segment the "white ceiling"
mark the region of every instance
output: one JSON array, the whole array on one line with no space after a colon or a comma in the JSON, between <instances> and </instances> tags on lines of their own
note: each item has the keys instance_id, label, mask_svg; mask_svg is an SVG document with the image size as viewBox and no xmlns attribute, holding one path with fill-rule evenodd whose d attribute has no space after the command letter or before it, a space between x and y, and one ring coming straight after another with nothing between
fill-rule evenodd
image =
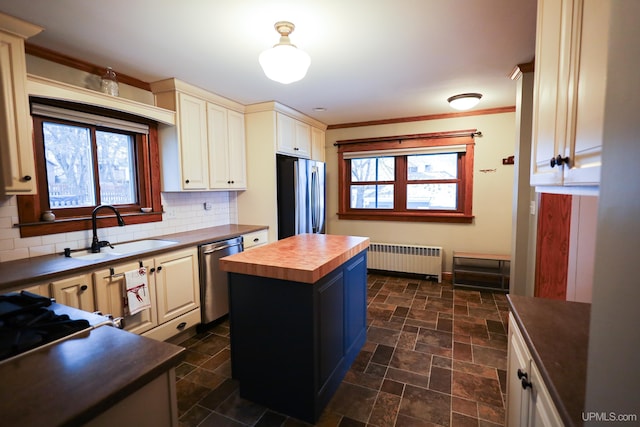
<instances>
[{"instance_id":1,"label":"white ceiling","mask_svg":"<svg viewBox=\"0 0 640 427\"><path fill-rule=\"evenodd\" d=\"M44 27L45 31L29 40L34 44L98 65L111 66L117 71L148 82L174 77L244 104L275 100L328 124L335 124L454 112L445 101L449 96L466 92L481 92L484 98L475 109L515 106L515 84L508 76L516 64L530 62L534 57L536 0L154 0L0 0L0 11ZM272 26L279 20L289 20L297 26L290 40L310 55L312 61L307 76L301 81L286 85L267 80L258 63L258 54L278 42L279 36ZM327 112L315 112L314 107L325 107Z\"/></svg>"}]
</instances>

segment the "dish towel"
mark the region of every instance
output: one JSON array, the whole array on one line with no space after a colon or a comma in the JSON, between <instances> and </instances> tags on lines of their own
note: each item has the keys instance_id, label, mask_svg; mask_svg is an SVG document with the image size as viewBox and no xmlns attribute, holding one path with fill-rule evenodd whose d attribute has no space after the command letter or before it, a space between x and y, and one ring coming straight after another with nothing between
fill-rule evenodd
<instances>
[{"instance_id":1,"label":"dish towel","mask_svg":"<svg viewBox=\"0 0 640 427\"><path fill-rule=\"evenodd\" d=\"M138 269L126 272L125 271L126 295L127 295L126 302L128 306L128 311L129 315L133 315L147 308L151 307L148 284L147 271L146 267L141 267Z\"/></svg>"}]
</instances>

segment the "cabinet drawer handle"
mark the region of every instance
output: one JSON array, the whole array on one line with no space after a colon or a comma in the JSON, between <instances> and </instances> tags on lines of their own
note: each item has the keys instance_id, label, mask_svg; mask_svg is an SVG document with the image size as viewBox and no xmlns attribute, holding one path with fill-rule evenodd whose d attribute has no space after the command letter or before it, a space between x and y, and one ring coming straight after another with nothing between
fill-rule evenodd
<instances>
[{"instance_id":1,"label":"cabinet drawer handle","mask_svg":"<svg viewBox=\"0 0 640 427\"><path fill-rule=\"evenodd\" d=\"M525 390L528 388L532 388L532 383L529 381L528 381L526 377L524 378L522 378L521 381L522 388Z\"/></svg>"},{"instance_id":2,"label":"cabinet drawer handle","mask_svg":"<svg viewBox=\"0 0 640 427\"><path fill-rule=\"evenodd\" d=\"M81 291L86 291L88 288L88 286L86 285L82 285L80 288Z\"/></svg>"},{"instance_id":3,"label":"cabinet drawer handle","mask_svg":"<svg viewBox=\"0 0 640 427\"><path fill-rule=\"evenodd\" d=\"M259 242L259 238L255 238L254 237L253 242Z\"/></svg>"},{"instance_id":4,"label":"cabinet drawer handle","mask_svg":"<svg viewBox=\"0 0 640 427\"><path fill-rule=\"evenodd\" d=\"M185 322L180 322L182 323L178 324L176 328L179 330L183 330L186 327L187 323Z\"/></svg>"}]
</instances>

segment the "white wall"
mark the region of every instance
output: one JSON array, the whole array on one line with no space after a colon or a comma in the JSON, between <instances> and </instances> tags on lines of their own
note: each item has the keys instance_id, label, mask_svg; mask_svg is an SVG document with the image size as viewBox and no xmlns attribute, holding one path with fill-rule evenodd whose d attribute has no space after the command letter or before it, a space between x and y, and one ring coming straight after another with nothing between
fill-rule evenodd
<instances>
[{"instance_id":1,"label":"white wall","mask_svg":"<svg viewBox=\"0 0 640 427\"><path fill-rule=\"evenodd\" d=\"M502 165L502 159L514 154L515 144L515 112L423 121L328 130L326 136L327 188L327 232L333 234L368 236L374 242L435 245L443 247L445 259L444 271L451 271L452 255L453 250L507 254L511 252L513 180L515 167ZM336 140L460 130L477 128L484 136L476 138L474 167L473 208L474 220L472 224L460 224L378 221L339 220L337 216L338 204L338 177L337 150L333 145ZM480 170L494 170L488 173Z\"/></svg>"},{"instance_id":2,"label":"white wall","mask_svg":"<svg viewBox=\"0 0 640 427\"><path fill-rule=\"evenodd\" d=\"M165 213L163 221L144 224L127 225L120 227L98 228L98 235L101 240L107 240L113 243L158 236L237 222L236 192L195 192L193 193L162 193L162 202ZM19 228L12 226L18 222L16 196L0 200L0 262L51 254L60 253L67 247L74 249L90 247L93 231L87 230L24 238L20 238ZM212 203L212 210L204 210L204 202Z\"/></svg>"}]
</instances>

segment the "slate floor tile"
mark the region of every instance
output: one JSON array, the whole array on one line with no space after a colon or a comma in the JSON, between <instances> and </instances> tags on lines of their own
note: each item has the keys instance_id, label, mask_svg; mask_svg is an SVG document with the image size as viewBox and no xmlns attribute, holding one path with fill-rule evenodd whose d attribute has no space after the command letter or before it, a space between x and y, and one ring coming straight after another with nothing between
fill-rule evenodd
<instances>
[{"instance_id":1,"label":"slate floor tile","mask_svg":"<svg viewBox=\"0 0 640 427\"><path fill-rule=\"evenodd\" d=\"M455 289L447 282L439 283L407 277L376 274L368 274L367 341L314 427L494 427L504 425L505 413L507 336L505 327L509 306L504 294L473 290ZM313 425L269 409L240 397L238 382L232 379L229 321L225 321L180 343L187 348L183 362L176 370L180 427L309 427Z\"/></svg>"}]
</instances>

